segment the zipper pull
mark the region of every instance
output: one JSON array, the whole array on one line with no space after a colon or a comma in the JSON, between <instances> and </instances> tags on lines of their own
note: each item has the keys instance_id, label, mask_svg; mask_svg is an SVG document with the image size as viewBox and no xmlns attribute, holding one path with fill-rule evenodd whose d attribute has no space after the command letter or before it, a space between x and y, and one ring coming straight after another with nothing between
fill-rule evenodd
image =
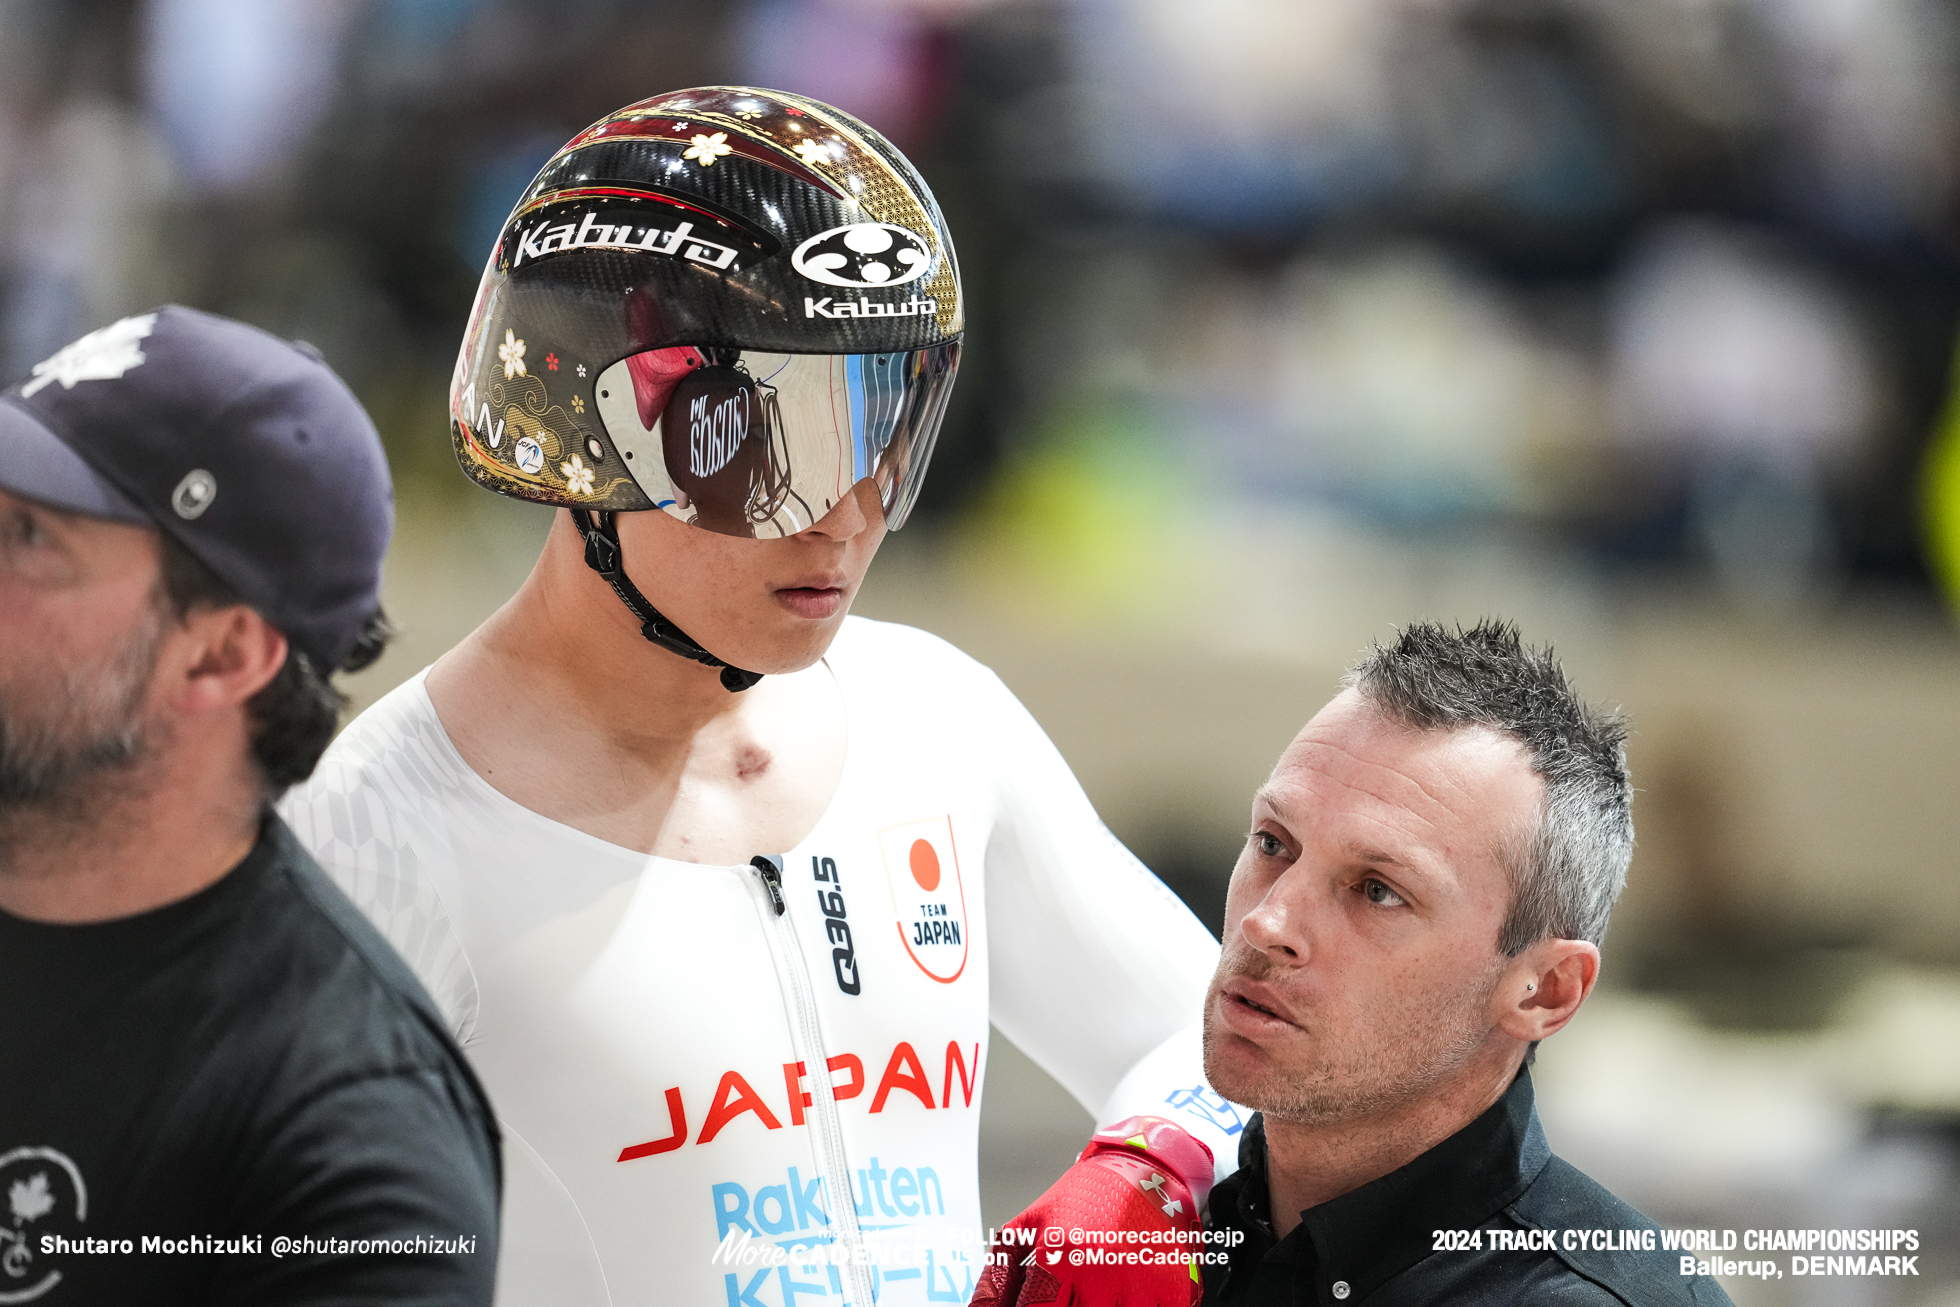
<instances>
[{"instance_id":1,"label":"zipper pull","mask_svg":"<svg viewBox=\"0 0 1960 1307\"><path fill-rule=\"evenodd\" d=\"M781 917L786 911L786 903L782 893L780 871L773 861L763 856L755 856L750 864L758 871L774 905L776 914Z\"/></svg>"}]
</instances>

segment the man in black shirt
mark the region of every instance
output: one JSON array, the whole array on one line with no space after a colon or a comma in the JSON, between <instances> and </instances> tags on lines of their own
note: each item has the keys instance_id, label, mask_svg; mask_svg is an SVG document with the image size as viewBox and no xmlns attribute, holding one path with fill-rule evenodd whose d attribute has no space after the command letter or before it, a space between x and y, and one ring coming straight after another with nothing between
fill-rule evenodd
<instances>
[{"instance_id":1,"label":"man in black shirt","mask_svg":"<svg viewBox=\"0 0 1960 1307\"><path fill-rule=\"evenodd\" d=\"M312 770L344 703L326 677L370 663L386 640L378 577L393 518L385 461L366 414L314 352L225 320L169 306L91 333L38 366L0 399L0 971L0 1302L45 1304L488 1304L494 1277L500 1172L496 1127L481 1090L414 977L270 812L270 798Z\"/></svg>"},{"instance_id":2,"label":"man in black shirt","mask_svg":"<svg viewBox=\"0 0 1960 1307\"><path fill-rule=\"evenodd\" d=\"M1225 946L1205 1009L1206 1071L1213 1087L1257 1112L1241 1140L1240 1169L1211 1191L1206 1225L1229 1260L1203 1267L1204 1301L1238 1307L1310 1303L1402 1307L1417 1304L1727 1304L1721 1288L1660 1247L1648 1219L1551 1153L1536 1119L1528 1070L1531 1049L1570 1020L1594 985L1607 918L1623 883L1633 841L1622 723L1581 703L1549 655L1523 647L1513 626L1487 622L1467 631L1417 623L1352 670L1345 689L1300 732L1254 800L1252 833L1228 890Z\"/></svg>"}]
</instances>

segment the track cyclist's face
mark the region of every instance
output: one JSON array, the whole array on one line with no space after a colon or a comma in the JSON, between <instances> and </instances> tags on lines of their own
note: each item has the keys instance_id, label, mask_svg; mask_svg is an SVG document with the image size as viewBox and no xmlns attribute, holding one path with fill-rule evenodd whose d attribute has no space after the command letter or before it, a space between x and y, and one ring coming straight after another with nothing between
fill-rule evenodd
<instances>
[{"instance_id":1,"label":"track cyclist's face","mask_svg":"<svg viewBox=\"0 0 1960 1307\"><path fill-rule=\"evenodd\" d=\"M740 538L690 526L661 511L619 513L616 520L630 576L654 606L701 644L731 664L766 674L781 674L807 667L820 659L835 636L887 531L876 483L867 477L811 527L790 537L770 540Z\"/></svg>"},{"instance_id":2,"label":"track cyclist's face","mask_svg":"<svg viewBox=\"0 0 1960 1307\"><path fill-rule=\"evenodd\" d=\"M0 491L0 650L0 810L82 799L105 773L128 767L143 755L149 694L167 625L159 598L160 566L156 532L67 513Z\"/></svg>"},{"instance_id":3,"label":"track cyclist's face","mask_svg":"<svg viewBox=\"0 0 1960 1307\"><path fill-rule=\"evenodd\" d=\"M1206 1070L1218 1092L1279 1119L1317 1126L1387 1116L1466 1074L1491 1047L1504 1007L1497 985L1509 962L1495 946L1512 892L1497 851L1534 823L1543 787L1517 742L1482 728L1418 731L1393 723L1348 690L1323 709L1288 747L1253 805L1251 833L1229 884L1223 953L1205 1007Z\"/></svg>"}]
</instances>

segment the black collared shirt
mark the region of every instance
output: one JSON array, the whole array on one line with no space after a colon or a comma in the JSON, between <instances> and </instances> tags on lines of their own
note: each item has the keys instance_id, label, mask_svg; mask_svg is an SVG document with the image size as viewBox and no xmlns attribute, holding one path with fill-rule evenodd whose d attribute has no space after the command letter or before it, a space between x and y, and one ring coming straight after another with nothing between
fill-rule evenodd
<instances>
[{"instance_id":1,"label":"black collared shirt","mask_svg":"<svg viewBox=\"0 0 1960 1307\"><path fill-rule=\"evenodd\" d=\"M1206 1307L1413 1307L1417 1304L1726 1305L1730 1300L1712 1278L1680 1274L1682 1254L1663 1250L1648 1218L1551 1153L1537 1119L1529 1074L1522 1071L1502 1098L1472 1123L1406 1166L1302 1213L1302 1221L1284 1239L1274 1240L1270 1219L1263 1122L1256 1114L1241 1138L1240 1169L1213 1189L1207 1208L1207 1228L1241 1234L1228 1265L1204 1267Z\"/></svg>"}]
</instances>

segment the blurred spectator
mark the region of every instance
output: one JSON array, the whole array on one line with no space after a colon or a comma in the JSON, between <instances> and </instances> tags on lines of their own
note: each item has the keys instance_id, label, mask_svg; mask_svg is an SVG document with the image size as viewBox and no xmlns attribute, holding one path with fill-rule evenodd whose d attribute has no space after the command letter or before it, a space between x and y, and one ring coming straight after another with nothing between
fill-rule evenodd
<instances>
[{"instance_id":1,"label":"blurred spectator","mask_svg":"<svg viewBox=\"0 0 1960 1307\"><path fill-rule=\"evenodd\" d=\"M938 130L937 115L945 96L947 49L940 20L959 9L976 6L945 0L938 4L859 0L755 0L734 28L732 41L740 84L786 88L836 106L873 124L904 151L915 151Z\"/></svg>"},{"instance_id":2,"label":"blurred spectator","mask_svg":"<svg viewBox=\"0 0 1960 1307\"><path fill-rule=\"evenodd\" d=\"M230 191L295 165L295 147L303 145L330 108L342 36L359 8L358 0L148 0L143 33L148 109L194 187Z\"/></svg>"},{"instance_id":3,"label":"blurred spectator","mask_svg":"<svg viewBox=\"0 0 1960 1307\"><path fill-rule=\"evenodd\" d=\"M1682 473L1694 523L1724 582L1744 602L1790 603L1802 598L1807 582L1838 562L1825 490L1867 453L1878 405L1876 380L1855 308L1819 270L1767 248L1763 240L1702 225L1660 227L1626 266L1612 299L1612 361L1615 423L1620 440L1636 451L1634 463Z\"/></svg>"}]
</instances>

